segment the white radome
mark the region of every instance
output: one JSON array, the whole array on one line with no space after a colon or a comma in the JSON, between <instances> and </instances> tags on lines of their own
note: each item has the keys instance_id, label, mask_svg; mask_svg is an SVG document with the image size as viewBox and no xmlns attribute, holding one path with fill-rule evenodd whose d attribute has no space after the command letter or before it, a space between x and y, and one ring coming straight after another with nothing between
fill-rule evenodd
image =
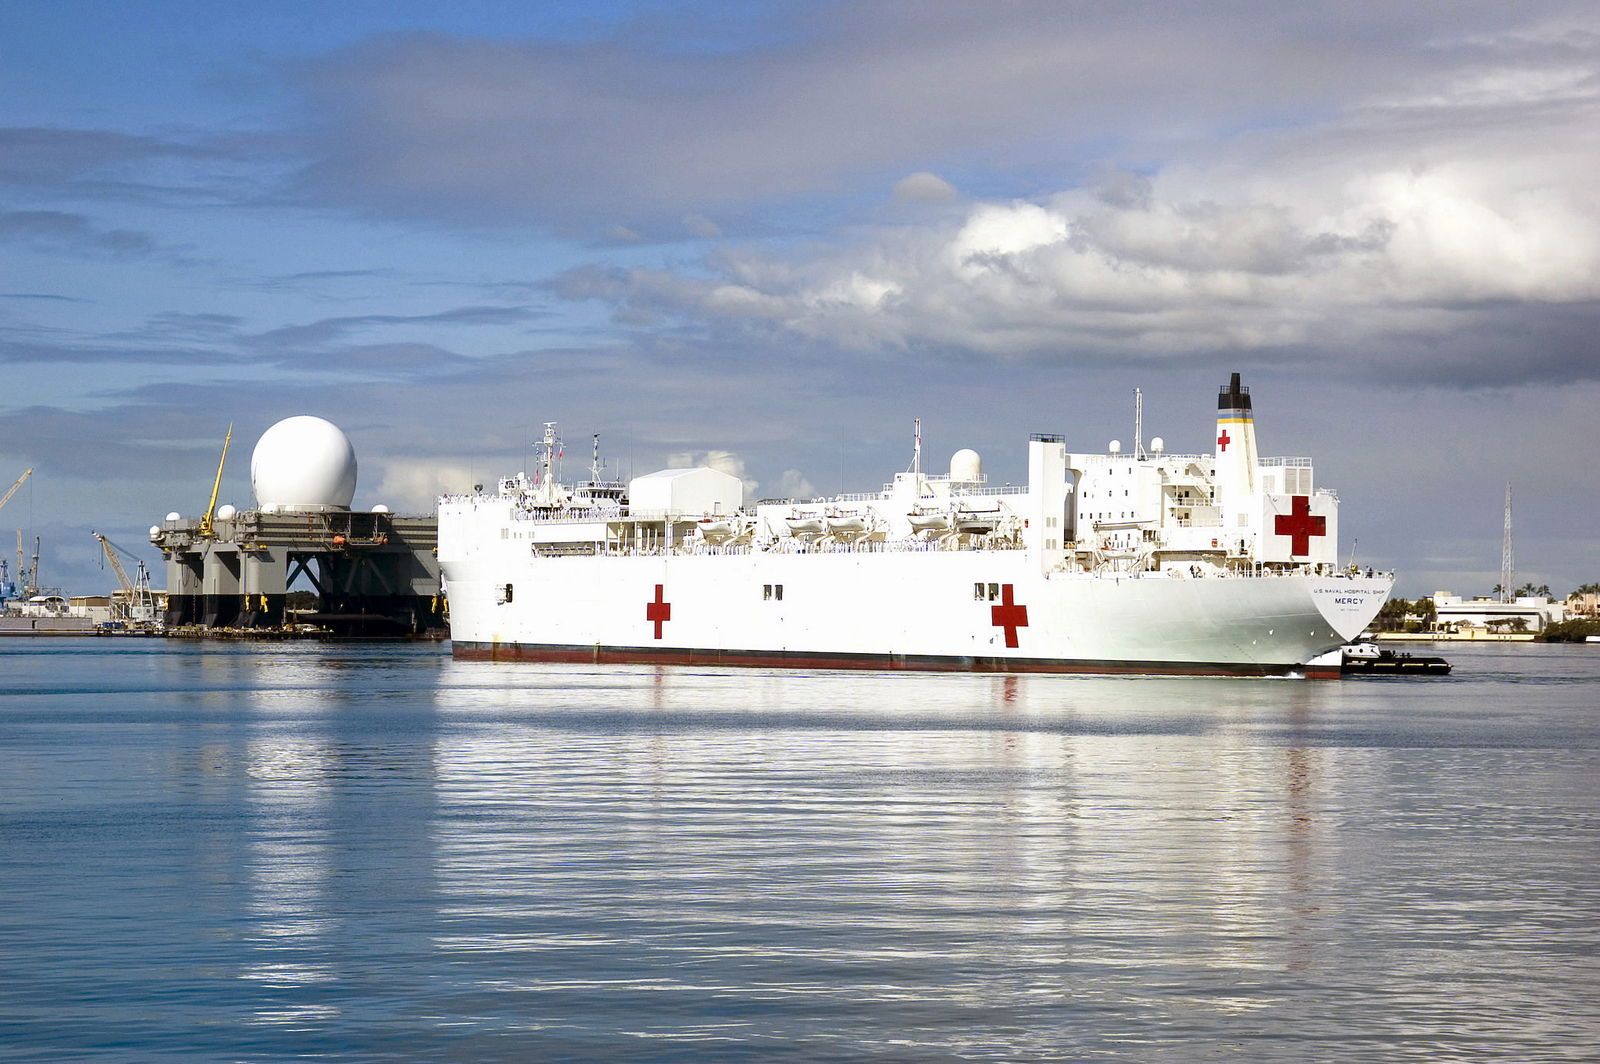
<instances>
[{"instance_id":1,"label":"white radome","mask_svg":"<svg viewBox=\"0 0 1600 1064\"><path fill-rule=\"evenodd\" d=\"M216 509L215 518L221 521L232 521L237 514L237 508L230 504L224 504Z\"/></svg>"},{"instance_id":2,"label":"white radome","mask_svg":"<svg viewBox=\"0 0 1600 1064\"><path fill-rule=\"evenodd\" d=\"M967 447L953 453L950 463L950 480L960 483L975 483L981 480L982 472L981 458L977 452Z\"/></svg>"},{"instance_id":3,"label":"white radome","mask_svg":"<svg viewBox=\"0 0 1600 1064\"><path fill-rule=\"evenodd\" d=\"M353 499L357 477L357 460L352 446L343 432L329 420L303 414L280 421L265 432L256 445L251 462L251 479L259 508L265 512L348 510Z\"/></svg>"}]
</instances>

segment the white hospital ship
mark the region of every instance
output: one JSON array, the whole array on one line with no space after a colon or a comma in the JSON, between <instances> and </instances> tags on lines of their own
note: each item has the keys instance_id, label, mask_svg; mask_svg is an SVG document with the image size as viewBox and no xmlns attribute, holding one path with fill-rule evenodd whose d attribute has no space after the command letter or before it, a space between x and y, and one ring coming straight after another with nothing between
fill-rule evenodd
<instances>
[{"instance_id":1,"label":"white hospital ship","mask_svg":"<svg viewBox=\"0 0 1600 1064\"><path fill-rule=\"evenodd\" d=\"M568 487L553 477L556 434L549 424L538 469L502 480L494 493L446 496L439 501L438 558L447 580L454 655L461 658L863 669L1337 676L1341 647L1369 623L1389 594L1394 575L1342 569L1337 562L1337 495L1315 484L1310 459L1258 457L1250 396L1235 373L1219 397L1215 451L1202 455L1164 454L1159 438L1128 453L1069 454L1062 437L1035 433L1028 445L1028 486L988 486L973 451L957 452L947 476L922 473L919 434L911 467L878 492L743 506L741 480L710 468L666 469L620 484L599 479Z\"/></svg>"}]
</instances>

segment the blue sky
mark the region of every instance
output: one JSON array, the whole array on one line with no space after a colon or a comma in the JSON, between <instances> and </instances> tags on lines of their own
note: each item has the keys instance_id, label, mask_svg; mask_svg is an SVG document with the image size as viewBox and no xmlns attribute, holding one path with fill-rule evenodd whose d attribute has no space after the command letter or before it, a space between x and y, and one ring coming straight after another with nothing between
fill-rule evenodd
<instances>
[{"instance_id":1,"label":"blue sky","mask_svg":"<svg viewBox=\"0 0 1600 1064\"><path fill-rule=\"evenodd\" d=\"M516 471L545 421L559 421L574 454L598 431L615 471L641 473L687 456L739 471L759 495L872 489L907 464L911 418L923 417L929 455L977 447L993 480L1021 480L1028 432L1059 431L1080 451L1131 436L1133 388L1144 389L1146 431L1185 451L1206 449L1215 388L1237 369L1254 389L1263 453L1311 456L1343 501L1341 533L1361 561L1400 570L1400 593L1483 592L1498 581L1503 487L1515 485L1520 577L1561 590L1600 578L1596 407L1600 394L1600 15L1587 3L1381 5L924 3L297 4L8 3L0 18L0 482L37 470L0 516L0 545L40 535L43 579L79 593L109 587L90 529L135 548L164 513L203 509L224 431L236 427L222 500L249 505L248 451L269 424L298 413L322 414L345 428L362 464L356 504L426 509L434 495Z\"/></svg>"}]
</instances>

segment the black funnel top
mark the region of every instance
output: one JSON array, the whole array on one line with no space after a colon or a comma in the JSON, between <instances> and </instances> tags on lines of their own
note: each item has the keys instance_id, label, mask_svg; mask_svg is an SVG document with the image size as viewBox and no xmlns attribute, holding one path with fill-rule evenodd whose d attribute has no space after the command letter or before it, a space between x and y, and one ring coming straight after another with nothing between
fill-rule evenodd
<instances>
[{"instance_id":1,"label":"black funnel top","mask_svg":"<svg viewBox=\"0 0 1600 1064\"><path fill-rule=\"evenodd\" d=\"M1247 412L1251 410L1251 401L1248 388L1240 386L1240 373L1235 372L1231 376L1231 380L1229 385L1220 389L1218 407L1219 411L1236 411Z\"/></svg>"}]
</instances>

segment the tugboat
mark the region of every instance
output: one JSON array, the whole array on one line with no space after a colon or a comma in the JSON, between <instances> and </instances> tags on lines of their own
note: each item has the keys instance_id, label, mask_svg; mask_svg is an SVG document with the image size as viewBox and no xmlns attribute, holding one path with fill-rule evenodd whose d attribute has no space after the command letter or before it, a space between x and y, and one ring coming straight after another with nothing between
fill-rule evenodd
<instances>
[{"instance_id":1,"label":"tugboat","mask_svg":"<svg viewBox=\"0 0 1600 1064\"><path fill-rule=\"evenodd\" d=\"M1360 643L1346 646L1343 651L1341 670L1342 674L1367 674L1446 675L1452 670L1450 664L1444 659L1437 657L1415 657L1410 654L1397 654L1392 650L1381 649L1372 643Z\"/></svg>"}]
</instances>

